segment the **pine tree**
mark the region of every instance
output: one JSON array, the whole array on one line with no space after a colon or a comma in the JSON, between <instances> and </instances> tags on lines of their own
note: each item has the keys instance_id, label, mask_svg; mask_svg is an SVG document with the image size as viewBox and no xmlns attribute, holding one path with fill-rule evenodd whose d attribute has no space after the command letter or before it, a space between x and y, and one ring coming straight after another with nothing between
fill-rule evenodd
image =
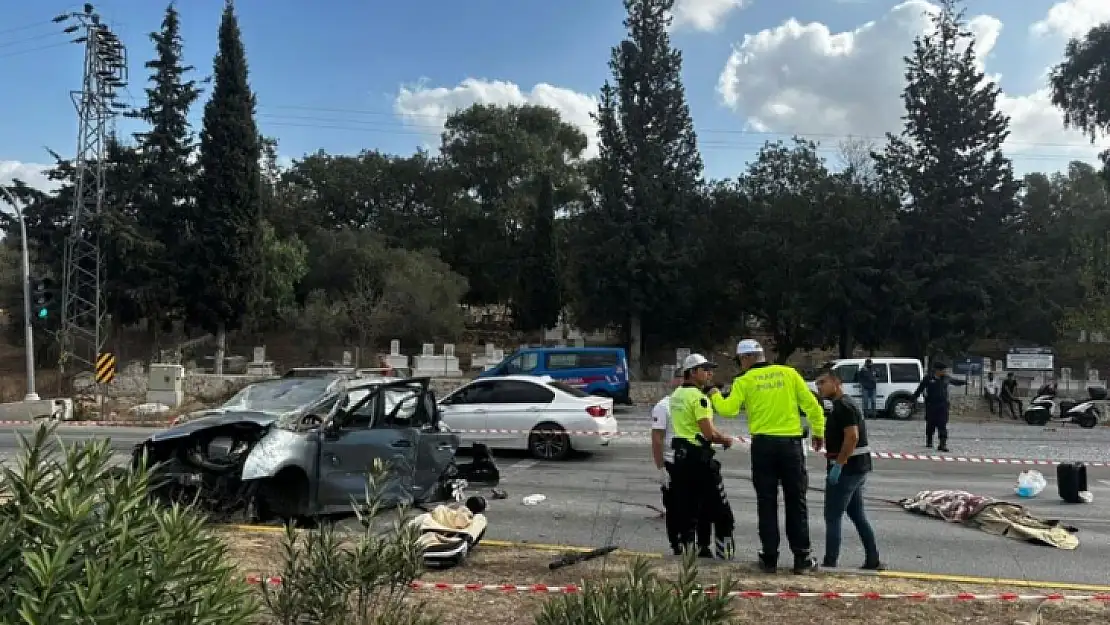
<instances>
[{"instance_id":1,"label":"pine tree","mask_svg":"<svg viewBox=\"0 0 1110 625\"><path fill-rule=\"evenodd\" d=\"M629 340L632 368L639 368L643 336L672 336L689 311L681 309L696 286L689 279L696 262L684 225L698 213L692 207L700 201L699 188L703 168L681 78L682 54L671 47L668 32L674 0L625 0L627 38L612 49L610 64L613 79L603 87L600 108L595 118L600 126L601 152L594 175L595 197L593 212L580 221L584 241L595 241L583 254L578 274L579 314L589 321L587 325L615 324L623 327Z\"/></svg>"},{"instance_id":2,"label":"pine tree","mask_svg":"<svg viewBox=\"0 0 1110 625\"><path fill-rule=\"evenodd\" d=\"M247 313L257 291L261 237L261 155L260 136L255 123L255 99L248 82L248 68L233 1L227 0L218 35L219 50L214 62L214 84L211 98L205 105L200 145L200 173L196 204L189 212L188 234L189 238L188 279L184 282L189 322L215 334L217 339L216 372L221 373L227 331L237 329Z\"/></svg>"},{"instance_id":3,"label":"pine tree","mask_svg":"<svg viewBox=\"0 0 1110 625\"><path fill-rule=\"evenodd\" d=\"M172 3L167 6L160 30L149 35L155 47L156 57L145 64L150 73L146 105L130 115L145 121L150 127L148 131L134 134L142 160L143 178L146 183L143 187L135 216L138 228L153 241L142 264L146 274L134 293L140 313L156 332L170 324L181 303L181 265L187 255L182 247L183 209L194 205L197 169L193 156L196 143L188 119L190 109L201 94L196 81L185 78L195 68L183 64L183 49L178 11Z\"/></svg>"},{"instance_id":4,"label":"pine tree","mask_svg":"<svg viewBox=\"0 0 1110 625\"><path fill-rule=\"evenodd\" d=\"M996 108L1000 90L977 66L974 42L955 0L942 0L940 12L934 16L934 32L915 40L913 54L906 58L905 123L901 136L891 136L884 155L876 155L877 166L888 183L893 184L907 201L901 216L903 241L899 277L907 281L907 303L898 320L894 335L918 357L935 348L961 349L986 330L991 308L1011 288L1006 284L1011 222L1019 207L1016 196L1020 186L1001 148L1009 133L1009 118Z\"/></svg>"}]
</instances>

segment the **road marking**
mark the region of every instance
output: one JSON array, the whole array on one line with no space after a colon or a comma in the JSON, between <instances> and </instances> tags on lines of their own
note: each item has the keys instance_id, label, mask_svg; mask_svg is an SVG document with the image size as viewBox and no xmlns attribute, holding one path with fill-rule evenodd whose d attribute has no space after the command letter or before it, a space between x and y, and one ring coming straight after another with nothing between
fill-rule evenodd
<instances>
[{"instance_id":1,"label":"road marking","mask_svg":"<svg viewBox=\"0 0 1110 625\"><path fill-rule=\"evenodd\" d=\"M508 470L525 470L533 467L537 465L539 461L533 460L523 460L511 465L506 468Z\"/></svg>"},{"instance_id":2,"label":"road marking","mask_svg":"<svg viewBox=\"0 0 1110 625\"><path fill-rule=\"evenodd\" d=\"M1098 480L1099 484L1104 485L1102 486L1110 487L1110 480L1107 480L1102 479Z\"/></svg>"},{"instance_id":3,"label":"road marking","mask_svg":"<svg viewBox=\"0 0 1110 625\"><path fill-rule=\"evenodd\" d=\"M569 552L576 553L588 553L596 550L593 548L577 546L526 542L522 541L508 541L489 539L483 539L478 543L478 547L485 546L499 548L510 548L529 549L565 553ZM613 554L635 557L640 557L652 559L662 559L665 554L657 553L632 551L619 549Z\"/></svg>"},{"instance_id":4,"label":"road marking","mask_svg":"<svg viewBox=\"0 0 1110 625\"><path fill-rule=\"evenodd\" d=\"M1110 586L1064 582L1024 580L957 575L893 571L881 571L876 574L879 577L939 582L1005 586L1029 588L1038 588L1058 590L1068 590L1099 593L1104 592L1110 592Z\"/></svg>"}]
</instances>

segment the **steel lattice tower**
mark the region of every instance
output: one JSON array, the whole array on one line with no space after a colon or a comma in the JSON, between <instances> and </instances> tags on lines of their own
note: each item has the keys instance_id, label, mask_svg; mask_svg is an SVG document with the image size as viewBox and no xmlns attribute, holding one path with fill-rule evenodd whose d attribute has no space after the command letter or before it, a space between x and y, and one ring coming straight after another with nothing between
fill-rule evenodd
<instances>
[{"instance_id":1,"label":"steel lattice tower","mask_svg":"<svg viewBox=\"0 0 1110 625\"><path fill-rule=\"evenodd\" d=\"M82 90L70 92L79 117L77 150L73 165L76 176L69 234L65 244L59 367L63 374L91 370L107 339L106 313L102 285L103 268L99 239L99 219L104 204L108 130L120 109L127 108L116 100L117 92L125 85L127 78L126 50L121 41L101 20L91 4L84 4L84 11L64 14L54 18L55 23L69 22L65 33L84 33L73 41L84 45L84 69Z\"/></svg>"}]
</instances>

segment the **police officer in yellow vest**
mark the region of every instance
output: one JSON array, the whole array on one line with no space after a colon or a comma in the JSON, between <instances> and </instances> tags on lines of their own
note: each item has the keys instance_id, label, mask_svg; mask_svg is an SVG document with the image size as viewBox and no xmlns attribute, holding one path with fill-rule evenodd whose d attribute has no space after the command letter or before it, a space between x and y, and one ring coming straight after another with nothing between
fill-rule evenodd
<instances>
[{"instance_id":1,"label":"police officer in yellow vest","mask_svg":"<svg viewBox=\"0 0 1110 625\"><path fill-rule=\"evenodd\" d=\"M734 380L728 398L712 388L709 392L712 408L723 417L736 417L743 407L746 412L752 439L751 451L752 477L757 499L758 531L761 544L760 565L765 572L776 572L780 539L777 510L780 485L784 496L786 534L794 557L794 573L800 573L816 569L817 563L811 554L806 497L808 478L800 412L804 412L812 431L814 451L821 451L826 423L823 408L797 371L791 367L767 363L762 346L756 340L746 339L738 343L736 353L741 372Z\"/></svg>"},{"instance_id":2,"label":"police officer in yellow vest","mask_svg":"<svg viewBox=\"0 0 1110 625\"><path fill-rule=\"evenodd\" d=\"M674 529L680 546L675 551L694 549L698 521L713 523L715 534L715 553L698 553L702 557L710 556L722 559L733 559L735 551L733 535L734 519L724 489L719 462L714 459L715 452L710 445L717 443L729 448L734 440L720 432L713 426L713 410L703 390L709 385L715 365L699 354L692 354L683 361L683 384L672 393L669 406L674 457L671 473L672 506L667 508L667 515L676 514Z\"/></svg>"}]
</instances>

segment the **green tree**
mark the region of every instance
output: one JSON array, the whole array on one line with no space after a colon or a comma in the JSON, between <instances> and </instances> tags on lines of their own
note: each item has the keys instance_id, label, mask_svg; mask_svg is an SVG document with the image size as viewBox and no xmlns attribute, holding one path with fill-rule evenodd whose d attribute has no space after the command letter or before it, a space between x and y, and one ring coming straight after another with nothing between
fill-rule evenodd
<instances>
[{"instance_id":1,"label":"green tree","mask_svg":"<svg viewBox=\"0 0 1110 625\"><path fill-rule=\"evenodd\" d=\"M157 351L160 333L171 329L173 320L179 317L183 296L191 295L182 291L182 268L189 256L182 247L184 227L183 218L195 205L197 167L192 157L196 144L188 116L201 93L195 80L186 78L195 68L184 64L180 18L175 6L172 2L166 8L160 31L150 33L156 56L144 65L150 73L145 105L130 115L146 122L149 129L134 134L142 159L142 183L133 212L134 226L143 244L130 247L127 252L134 270L128 285L136 310L133 315L147 318Z\"/></svg>"},{"instance_id":2,"label":"green tree","mask_svg":"<svg viewBox=\"0 0 1110 625\"><path fill-rule=\"evenodd\" d=\"M216 335L216 372L221 374L227 333L240 325L256 295L261 239L261 221L260 138L254 118L255 98L249 86L247 62L233 3L227 0L219 29L219 50L214 63L214 84L212 96L205 106L200 145L200 174L196 206L187 211L189 236L187 277L183 283L189 322Z\"/></svg>"},{"instance_id":3,"label":"green tree","mask_svg":"<svg viewBox=\"0 0 1110 625\"><path fill-rule=\"evenodd\" d=\"M1093 142L1101 135L1110 134L1110 22L1094 26L1083 38L1073 38L1067 44L1063 61L1052 69L1050 77L1053 104L1063 111L1065 126L1082 130ZM1110 185L1110 151L1104 151L1101 155L1104 164L1103 177Z\"/></svg>"},{"instance_id":4,"label":"green tree","mask_svg":"<svg viewBox=\"0 0 1110 625\"><path fill-rule=\"evenodd\" d=\"M578 193L578 171L575 164L587 147L587 138L578 128L563 121L557 111L547 107L530 105L514 106L476 105L453 114L446 122L440 152L452 178L448 186L458 191L446 221L448 236L442 257L467 278L471 289L466 301L473 304L506 303L518 295L521 264L515 260L523 257L523 246L530 244L525 233L542 184L540 177L547 175L553 188L554 206L564 204Z\"/></svg>"},{"instance_id":5,"label":"green tree","mask_svg":"<svg viewBox=\"0 0 1110 625\"><path fill-rule=\"evenodd\" d=\"M1011 162L1001 152L1009 131L1009 118L996 109L1000 89L977 68L975 44L955 0L943 0L931 33L915 39L913 52L907 59L907 83L903 96L906 112L904 129L899 136L890 135L884 153L876 155L876 164L887 185L905 200L901 212L902 254L895 266L908 296L894 328L895 337L909 354L924 356L934 347L958 352L987 331L992 310L1021 290L1006 270L1013 252L1009 247L1018 208L1016 195L1021 185L1014 179Z\"/></svg>"},{"instance_id":6,"label":"green tree","mask_svg":"<svg viewBox=\"0 0 1110 625\"><path fill-rule=\"evenodd\" d=\"M275 229L268 221L264 221L262 229L261 260L261 285L250 316L251 323L258 329L264 329L270 324L286 317L289 311L296 306L296 287L308 272L308 249L304 242L295 236L283 239L278 237Z\"/></svg>"},{"instance_id":7,"label":"green tree","mask_svg":"<svg viewBox=\"0 0 1110 625\"><path fill-rule=\"evenodd\" d=\"M832 241L815 227L824 220L831 208L822 201L834 184L814 142L795 139L793 147L780 142L766 143L740 180L740 187L748 200L748 212L741 238L742 264L756 269L749 272L748 284L750 292L746 310L758 317L773 340L777 359L782 363L799 349L813 347L822 340L815 322L814 296L834 282L822 283L816 280L815 269L822 265L814 256L818 249Z\"/></svg>"},{"instance_id":8,"label":"green tree","mask_svg":"<svg viewBox=\"0 0 1110 625\"><path fill-rule=\"evenodd\" d=\"M576 322L587 327L620 326L628 337L631 367L640 371L644 336L663 340L690 330L693 311L686 308L698 290L710 285L693 279L704 241L693 241L691 223L699 218L696 210L704 206L700 183L703 168L681 78L682 55L671 47L669 35L674 0L625 0L627 37L612 49L609 65L613 78L603 86L597 115L601 145L593 182L593 201L586 205L586 215L579 222L581 247L576 247Z\"/></svg>"},{"instance_id":9,"label":"green tree","mask_svg":"<svg viewBox=\"0 0 1110 625\"><path fill-rule=\"evenodd\" d=\"M533 204L532 213L525 226L521 250L522 255L517 290L512 301L512 315L517 328L526 332L542 331L557 324L562 306L562 296L563 288L555 229L555 212L553 184L549 175L543 173L538 180L538 196Z\"/></svg>"}]
</instances>

